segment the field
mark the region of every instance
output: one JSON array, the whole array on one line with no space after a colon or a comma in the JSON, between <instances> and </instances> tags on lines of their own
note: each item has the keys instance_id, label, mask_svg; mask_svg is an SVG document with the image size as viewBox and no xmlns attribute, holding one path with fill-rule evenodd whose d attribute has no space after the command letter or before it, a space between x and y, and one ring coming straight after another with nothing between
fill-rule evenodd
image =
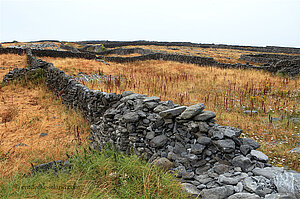
<instances>
[{"instance_id":1,"label":"field","mask_svg":"<svg viewBox=\"0 0 300 199\"><path fill-rule=\"evenodd\" d=\"M190 64L185 64L173 62L159 61L148 61L120 64L112 63L105 65L100 62L80 59L69 59L49 58L43 57L42 59L53 63L56 67L65 71L70 75L75 75L80 72L88 74L104 74L108 77L101 80L85 81L81 82L89 88L109 92L121 93L127 90L152 96L157 96L164 100L171 100L178 104L185 105L192 105L200 102L205 104L207 110L213 111L217 113L217 122L221 125L233 126L244 130L242 136L253 138L261 144L261 150L270 157L270 162L274 165L287 167L300 171L299 154L288 152L299 144L299 122L297 123L299 116L299 80L272 75L263 71L232 69L223 69L205 66L201 67Z\"/></svg>"}]
</instances>

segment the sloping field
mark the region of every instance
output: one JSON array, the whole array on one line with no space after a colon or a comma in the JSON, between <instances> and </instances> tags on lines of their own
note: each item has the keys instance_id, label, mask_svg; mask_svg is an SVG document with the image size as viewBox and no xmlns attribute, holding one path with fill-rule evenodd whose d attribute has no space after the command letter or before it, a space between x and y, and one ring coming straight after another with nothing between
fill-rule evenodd
<instances>
[{"instance_id":1,"label":"sloping field","mask_svg":"<svg viewBox=\"0 0 300 199\"><path fill-rule=\"evenodd\" d=\"M41 58L52 63L57 67L65 71L70 75L77 75L79 72L89 74L100 74L99 78L89 81L82 81L87 87L107 92L112 92L121 93L127 90L152 96L157 96L164 100L172 100L176 103L184 105L189 105L201 102L205 104L207 110L213 111L217 113L217 122L221 125L225 125L237 127L244 130L243 136L253 138L262 145L261 150L271 158L270 162L275 165L280 166L284 166L295 169L299 171L300 166L299 159L299 154L288 152L292 149L299 145L299 122L297 122L299 115L299 79L289 79L272 75L266 72L251 70L227 69L223 69L211 67L201 67L190 64L185 64L173 62L159 61L148 61L122 64L110 63L110 65L106 65L100 62L80 59L63 59L45 58ZM100 76L103 74L107 76Z\"/></svg>"}]
</instances>

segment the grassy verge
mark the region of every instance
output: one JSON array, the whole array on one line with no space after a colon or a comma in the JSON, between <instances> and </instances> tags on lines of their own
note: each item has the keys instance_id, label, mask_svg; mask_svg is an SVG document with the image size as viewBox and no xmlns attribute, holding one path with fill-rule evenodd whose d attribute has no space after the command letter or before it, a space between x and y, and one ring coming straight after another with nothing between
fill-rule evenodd
<instances>
[{"instance_id":1,"label":"grassy verge","mask_svg":"<svg viewBox=\"0 0 300 199\"><path fill-rule=\"evenodd\" d=\"M166 173L158 168L144 162L134 155L130 156L123 155L110 149L105 150L101 153L94 151L88 151L82 146L77 154L70 159L72 168L68 173L60 173L56 175L50 172L46 174L41 173L31 177L24 177L16 174L10 181L0 185L0 192L1 198L25 198L29 197L38 198L185 198L188 196L181 190L180 186L170 173Z\"/></svg>"}]
</instances>

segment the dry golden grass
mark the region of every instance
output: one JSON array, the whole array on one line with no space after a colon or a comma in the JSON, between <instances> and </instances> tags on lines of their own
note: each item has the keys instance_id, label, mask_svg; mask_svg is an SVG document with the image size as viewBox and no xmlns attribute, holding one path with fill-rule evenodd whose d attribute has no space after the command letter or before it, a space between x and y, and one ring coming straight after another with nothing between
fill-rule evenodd
<instances>
[{"instance_id":1,"label":"dry golden grass","mask_svg":"<svg viewBox=\"0 0 300 199\"><path fill-rule=\"evenodd\" d=\"M89 132L89 127L80 114L66 109L59 99L52 94L45 86L38 86L34 88L29 85L25 87L18 85L11 84L2 88L0 106L0 117L7 108L12 107L18 110L18 114L16 114L8 121L0 123L1 140L0 143L0 152L2 156L2 160L0 160L0 171L2 179L18 172L25 173L29 171L31 163L35 165L60 159L67 159L66 153L70 154L75 151L77 141L79 137L76 133L80 133L82 139L87 137ZM20 143L26 144L28 146L15 146ZM41 133L48 133L45 137L40 136Z\"/></svg>"},{"instance_id":2,"label":"dry golden grass","mask_svg":"<svg viewBox=\"0 0 300 199\"><path fill-rule=\"evenodd\" d=\"M222 125L234 126L244 130L243 136L249 137L258 141L262 146L260 149L270 157L270 162L276 165L282 165L299 170L300 166L298 154L292 154L288 152L299 142L299 125L288 121L292 117L299 118L299 79L289 79L272 75L263 71L230 69L223 69L211 67L200 67L195 65L161 61L148 61L120 64L112 63L108 66L99 62L80 59L67 59L41 58L47 61L54 63L55 66L66 71L71 75L79 72L88 73L96 73L100 72L109 75L116 76L116 78L109 79L100 84L98 81L86 82L81 82L90 88L100 90L106 92L112 92L121 93L126 90L146 94L150 97L154 95L159 97L163 100L173 100L175 103L189 105L201 102L205 104L207 110L213 111L217 113L217 122ZM243 110L256 110L259 114L245 114ZM275 122L272 118L279 118L280 121Z\"/></svg>"},{"instance_id":3,"label":"dry golden grass","mask_svg":"<svg viewBox=\"0 0 300 199\"><path fill-rule=\"evenodd\" d=\"M35 86L28 82L23 84L17 83L12 83L0 88L0 165L1 181L18 172L24 173L28 172L32 162L34 165L46 162L66 158L66 153L71 154L75 149L78 138L77 133L80 132L83 140L87 135L89 127L86 121L82 118L81 114L66 109L59 99L52 94L44 85ZM1 80L5 73L12 69L10 66L17 67L24 67L26 64L26 57L12 54L0 55L0 67L4 67L4 70L0 70ZM20 143L26 144L28 146L15 146ZM42 133L47 133L48 135L44 137L39 136Z\"/></svg>"},{"instance_id":4,"label":"dry golden grass","mask_svg":"<svg viewBox=\"0 0 300 199\"><path fill-rule=\"evenodd\" d=\"M215 59L217 61L223 63L228 63L232 64L237 63L245 64L247 61L239 59L242 54L258 54L262 52L249 51L245 50L226 49L210 48L191 47L181 46L182 47L174 46L164 46L146 45L144 46L125 46L122 48L140 48L149 49L156 52L179 53L177 54L205 57L211 57ZM251 64L256 65L260 65L260 64L249 62ZM300 54L293 54L294 55L300 55ZM284 53L279 53L282 54L286 54ZM291 54L287 54L287 55L291 55ZM270 54L272 53L267 53Z\"/></svg>"},{"instance_id":5,"label":"dry golden grass","mask_svg":"<svg viewBox=\"0 0 300 199\"><path fill-rule=\"evenodd\" d=\"M0 57L0 80L2 83L3 76L9 72L11 70L13 70L13 68L21 68L25 67L27 63L26 56L27 55L23 55L7 54L1 54Z\"/></svg>"}]
</instances>

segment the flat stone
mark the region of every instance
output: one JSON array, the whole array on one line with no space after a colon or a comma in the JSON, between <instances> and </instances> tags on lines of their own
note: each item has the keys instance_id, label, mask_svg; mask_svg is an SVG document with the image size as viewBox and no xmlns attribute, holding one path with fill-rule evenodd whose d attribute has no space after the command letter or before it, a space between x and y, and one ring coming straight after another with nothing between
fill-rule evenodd
<instances>
[{"instance_id":1,"label":"flat stone","mask_svg":"<svg viewBox=\"0 0 300 199\"><path fill-rule=\"evenodd\" d=\"M206 199L223 199L227 198L232 195L234 194L234 187L231 185L224 185L226 186L219 187L208 189L203 189L200 194L201 198Z\"/></svg>"},{"instance_id":2,"label":"flat stone","mask_svg":"<svg viewBox=\"0 0 300 199\"><path fill-rule=\"evenodd\" d=\"M182 174L182 178L185 179L193 179L194 175L195 175L194 172L183 172Z\"/></svg>"},{"instance_id":3,"label":"flat stone","mask_svg":"<svg viewBox=\"0 0 300 199\"><path fill-rule=\"evenodd\" d=\"M198 190L196 186L192 184L188 183L182 183L181 185L184 190L186 190L186 192L194 197L196 197L200 194L200 190Z\"/></svg>"},{"instance_id":4,"label":"flat stone","mask_svg":"<svg viewBox=\"0 0 300 199\"><path fill-rule=\"evenodd\" d=\"M254 150L260 147L260 144L259 144L254 140L250 138L240 138L240 140L242 144L243 145L247 145L251 146L253 150Z\"/></svg>"},{"instance_id":5,"label":"flat stone","mask_svg":"<svg viewBox=\"0 0 300 199\"><path fill-rule=\"evenodd\" d=\"M241 145L240 148L241 153L245 156L250 153L250 152L252 149L252 147L248 145Z\"/></svg>"},{"instance_id":6,"label":"flat stone","mask_svg":"<svg viewBox=\"0 0 300 199\"><path fill-rule=\"evenodd\" d=\"M151 140L150 145L155 148L159 148L163 146L167 143L168 139L165 135L160 135L155 137Z\"/></svg>"},{"instance_id":7,"label":"flat stone","mask_svg":"<svg viewBox=\"0 0 300 199\"><path fill-rule=\"evenodd\" d=\"M203 111L203 112L197 115L193 118L193 120L198 121L205 121L210 120L216 117L216 113L215 113L211 111Z\"/></svg>"},{"instance_id":8,"label":"flat stone","mask_svg":"<svg viewBox=\"0 0 300 199\"><path fill-rule=\"evenodd\" d=\"M288 152L292 153L295 153L300 154L300 147L297 147L292 149Z\"/></svg>"},{"instance_id":9,"label":"flat stone","mask_svg":"<svg viewBox=\"0 0 300 199\"><path fill-rule=\"evenodd\" d=\"M224 175L220 175L218 179L219 182L224 184L233 185L237 185L240 181L248 176L247 174L243 173L240 175L232 177L228 177Z\"/></svg>"},{"instance_id":10,"label":"flat stone","mask_svg":"<svg viewBox=\"0 0 300 199\"><path fill-rule=\"evenodd\" d=\"M129 100L143 99L147 96L143 94L139 94L133 93L134 94L127 95L119 100L121 101L119 102L127 102Z\"/></svg>"},{"instance_id":11,"label":"flat stone","mask_svg":"<svg viewBox=\"0 0 300 199\"><path fill-rule=\"evenodd\" d=\"M185 111L181 113L181 115L177 118L180 119L186 120L191 118L202 112L205 107L202 103L198 103L198 104L187 107Z\"/></svg>"},{"instance_id":12,"label":"flat stone","mask_svg":"<svg viewBox=\"0 0 300 199\"><path fill-rule=\"evenodd\" d=\"M159 114L162 118L169 119L173 118L179 115L185 110L186 110L186 106L182 106L175 108L166 110L159 113Z\"/></svg>"},{"instance_id":13,"label":"flat stone","mask_svg":"<svg viewBox=\"0 0 300 199\"><path fill-rule=\"evenodd\" d=\"M41 133L40 136L43 137L49 135L46 133Z\"/></svg>"},{"instance_id":14,"label":"flat stone","mask_svg":"<svg viewBox=\"0 0 300 199\"><path fill-rule=\"evenodd\" d=\"M172 168L174 168L174 163L169 160L166 158L161 158L157 159L153 161L154 165L163 169L164 170L168 170Z\"/></svg>"},{"instance_id":15,"label":"flat stone","mask_svg":"<svg viewBox=\"0 0 300 199\"><path fill-rule=\"evenodd\" d=\"M237 193L233 195L232 194L229 198L228 196L228 199L260 199L260 198L259 196L255 194L245 193Z\"/></svg>"},{"instance_id":16,"label":"flat stone","mask_svg":"<svg viewBox=\"0 0 300 199\"><path fill-rule=\"evenodd\" d=\"M228 172L230 168L228 165L216 163L213 168L215 170L213 171L219 174L222 174Z\"/></svg>"},{"instance_id":17,"label":"flat stone","mask_svg":"<svg viewBox=\"0 0 300 199\"><path fill-rule=\"evenodd\" d=\"M140 117L139 116L136 112L128 112L130 113L125 113L127 114L123 115L123 119L124 119L126 123L133 123L138 121Z\"/></svg>"},{"instance_id":18,"label":"flat stone","mask_svg":"<svg viewBox=\"0 0 300 199\"><path fill-rule=\"evenodd\" d=\"M250 113L254 114L258 114L259 113L255 110L250 111L252 110L245 110L244 113L247 114L252 114Z\"/></svg>"},{"instance_id":19,"label":"flat stone","mask_svg":"<svg viewBox=\"0 0 300 199\"><path fill-rule=\"evenodd\" d=\"M266 163L268 162L268 156L263 153L260 151L255 150L251 150L250 155L256 160Z\"/></svg>"},{"instance_id":20,"label":"flat stone","mask_svg":"<svg viewBox=\"0 0 300 199\"><path fill-rule=\"evenodd\" d=\"M292 170L288 171L289 170L284 170L284 171L276 173L275 177L273 179L275 187L276 186L278 193L282 193L290 195L296 198L300 198L300 173L297 172Z\"/></svg>"},{"instance_id":21,"label":"flat stone","mask_svg":"<svg viewBox=\"0 0 300 199\"><path fill-rule=\"evenodd\" d=\"M202 145L209 145L211 142L211 138L204 136L199 136L197 140L198 143Z\"/></svg>"},{"instance_id":22,"label":"flat stone","mask_svg":"<svg viewBox=\"0 0 300 199\"><path fill-rule=\"evenodd\" d=\"M230 153L234 151L235 149L235 144L233 140L229 139L224 139L226 140L218 140L214 142L219 149L226 153Z\"/></svg>"},{"instance_id":23,"label":"flat stone","mask_svg":"<svg viewBox=\"0 0 300 199\"><path fill-rule=\"evenodd\" d=\"M277 167L271 167L259 168L257 167L252 170L252 173L257 176L263 176L269 179L273 179L277 174L278 173L283 172L283 168Z\"/></svg>"},{"instance_id":24,"label":"flat stone","mask_svg":"<svg viewBox=\"0 0 300 199\"><path fill-rule=\"evenodd\" d=\"M160 98L155 96L151 96L153 97L147 97L142 101L145 102L159 102L160 100Z\"/></svg>"},{"instance_id":25,"label":"flat stone","mask_svg":"<svg viewBox=\"0 0 300 199\"><path fill-rule=\"evenodd\" d=\"M192 145L191 148L191 153L196 154L197 155L202 154L202 153L205 148L205 146L200 144L194 144L196 145Z\"/></svg>"},{"instance_id":26,"label":"flat stone","mask_svg":"<svg viewBox=\"0 0 300 199\"><path fill-rule=\"evenodd\" d=\"M243 183L244 189L248 191L249 192L254 193L256 190L258 186L256 182L250 177L248 177L244 179Z\"/></svg>"},{"instance_id":27,"label":"flat stone","mask_svg":"<svg viewBox=\"0 0 300 199\"><path fill-rule=\"evenodd\" d=\"M159 105L157 106L152 110L156 113L158 113L169 109L171 108L165 105Z\"/></svg>"},{"instance_id":28,"label":"flat stone","mask_svg":"<svg viewBox=\"0 0 300 199\"><path fill-rule=\"evenodd\" d=\"M274 194L267 194L265 197L265 199L298 199L288 194L280 193L276 193Z\"/></svg>"},{"instance_id":29,"label":"flat stone","mask_svg":"<svg viewBox=\"0 0 300 199\"><path fill-rule=\"evenodd\" d=\"M245 172L251 171L254 167L254 163L252 163L252 162L249 158L242 155L238 156L237 155L234 159L233 157L232 163L235 167L239 167Z\"/></svg>"},{"instance_id":30,"label":"flat stone","mask_svg":"<svg viewBox=\"0 0 300 199\"><path fill-rule=\"evenodd\" d=\"M213 179L212 177L211 179L208 175L204 174L204 175L193 176L195 177L193 178L202 184L206 184L214 180Z\"/></svg>"}]
</instances>

